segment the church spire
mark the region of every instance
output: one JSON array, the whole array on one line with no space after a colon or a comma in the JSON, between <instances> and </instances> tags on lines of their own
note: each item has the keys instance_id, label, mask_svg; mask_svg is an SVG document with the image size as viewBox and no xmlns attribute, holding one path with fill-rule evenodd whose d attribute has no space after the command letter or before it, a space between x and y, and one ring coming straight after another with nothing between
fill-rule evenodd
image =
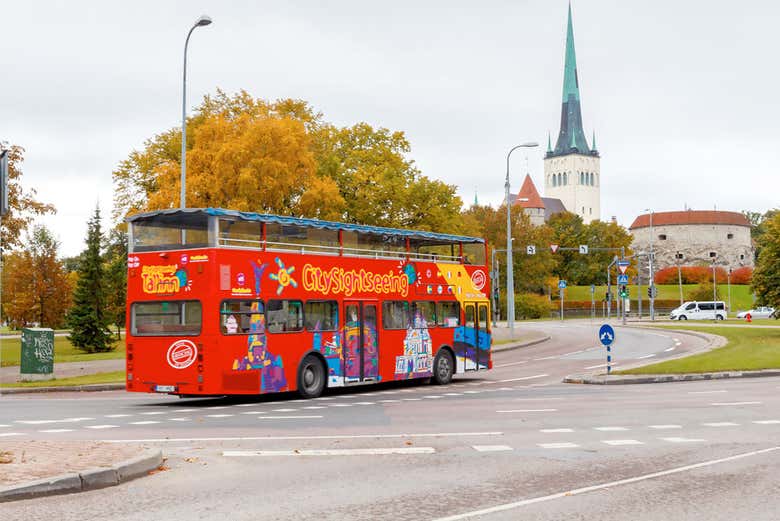
<instances>
[{"instance_id":1,"label":"church spire","mask_svg":"<svg viewBox=\"0 0 780 521\"><path fill-rule=\"evenodd\" d=\"M589 154L591 149L588 145L582 126L582 120L580 104L580 97L574 40L571 4L568 5L568 18L565 57L561 120L560 130L555 149L547 154L551 156L566 155L574 151L581 154Z\"/></svg>"},{"instance_id":2,"label":"church spire","mask_svg":"<svg viewBox=\"0 0 780 521\"><path fill-rule=\"evenodd\" d=\"M553 152L551 144L551 138L549 130L548 133L548 137L547 150L547 154L551 154Z\"/></svg>"},{"instance_id":3,"label":"church spire","mask_svg":"<svg viewBox=\"0 0 780 521\"><path fill-rule=\"evenodd\" d=\"M592 136L592 140L591 145L592 145L591 150L593 152L597 152L596 138L595 134L595 130L594 128Z\"/></svg>"}]
</instances>

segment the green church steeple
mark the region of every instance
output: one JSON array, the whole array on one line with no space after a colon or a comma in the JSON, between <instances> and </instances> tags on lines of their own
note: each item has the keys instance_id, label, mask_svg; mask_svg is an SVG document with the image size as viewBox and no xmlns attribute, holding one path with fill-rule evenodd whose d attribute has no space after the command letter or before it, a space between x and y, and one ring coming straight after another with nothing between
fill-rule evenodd
<instances>
[{"instance_id":1,"label":"green church steeple","mask_svg":"<svg viewBox=\"0 0 780 521\"><path fill-rule=\"evenodd\" d=\"M574 40L571 5L569 2L565 57L560 130L555 149L547 153L548 157L577 153L591 155L598 155L588 145L583 129L581 112L579 87Z\"/></svg>"}]
</instances>

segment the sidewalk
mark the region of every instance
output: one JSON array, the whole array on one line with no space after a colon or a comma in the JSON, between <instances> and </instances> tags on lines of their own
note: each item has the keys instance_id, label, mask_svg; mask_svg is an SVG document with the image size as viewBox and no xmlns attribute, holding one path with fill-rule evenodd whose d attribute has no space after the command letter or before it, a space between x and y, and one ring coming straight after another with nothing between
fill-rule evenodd
<instances>
[{"instance_id":1,"label":"sidewalk","mask_svg":"<svg viewBox=\"0 0 780 521\"><path fill-rule=\"evenodd\" d=\"M0 444L0 502L96 489L116 485L148 474L163 466L161 451L138 444L125 444L88 441L13 441L3 440Z\"/></svg>"}]
</instances>

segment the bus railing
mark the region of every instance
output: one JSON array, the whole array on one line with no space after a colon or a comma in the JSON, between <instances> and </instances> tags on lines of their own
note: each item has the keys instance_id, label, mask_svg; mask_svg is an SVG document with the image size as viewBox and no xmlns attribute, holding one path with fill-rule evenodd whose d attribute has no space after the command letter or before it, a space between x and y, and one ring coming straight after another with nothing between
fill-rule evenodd
<instances>
[{"instance_id":1,"label":"bus railing","mask_svg":"<svg viewBox=\"0 0 780 521\"><path fill-rule=\"evenodd\" d=\"M219 247L243 249L255 249L268 251L304 253L333 256L343 256L378 259L411 260L457 264L463 261L463 257L417 252L366 249L338 246L317 245L286 242L285 243L247 239L229 238L219 237Z\"/></svg>"}]
</instances>

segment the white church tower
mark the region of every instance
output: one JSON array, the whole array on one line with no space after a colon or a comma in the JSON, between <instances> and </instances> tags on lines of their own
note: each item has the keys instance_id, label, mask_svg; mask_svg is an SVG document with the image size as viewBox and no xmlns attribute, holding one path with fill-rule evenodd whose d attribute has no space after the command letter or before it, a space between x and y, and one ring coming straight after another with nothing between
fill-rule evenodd
<instances>
[{"instance_id":1,"label":"white church tower","mask_svg":"<svg viewBox=\"0 0 780 521\"><path fill-rule=\"evenodd\" d=\"M569 4L561 119L559 135L554 150L548 135L548 147L544 161L545 193L547 197L560 199L567 211L580 215L585 223L600 219L600 157L596 147L594 132L591 148L588 144L583 130L571 10Z\"/></svg>"}]
</instances>

